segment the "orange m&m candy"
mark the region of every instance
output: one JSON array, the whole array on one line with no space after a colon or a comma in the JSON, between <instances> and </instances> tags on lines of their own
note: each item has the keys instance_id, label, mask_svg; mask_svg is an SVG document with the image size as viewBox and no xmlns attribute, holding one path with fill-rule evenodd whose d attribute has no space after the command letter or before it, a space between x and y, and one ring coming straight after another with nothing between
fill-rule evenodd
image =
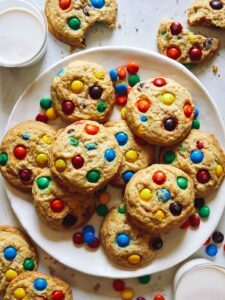
<instances>
[{"instance_id":1,"label":"orange m&m candy","mask_svg":"<svg viewBox=\"0 0 225 300\"><path fill-rule=\"evenodd\" d=\"M150 107L150 101L147 99L140 99L142 100L138 100L136 105L137 105L138 110L143 113L147 112Z\"/></svg>"},{"instance_id":2,"label":"orange m&m candy","mask_svg":"<svg viewBox=\"0 0 225 300\"><path fill-rule=\"evenodd\" d=\"M14 155L17 159L21 160L25 158L27 153L27 150L25 146L21 145L17 146L14 148Z\"/></svg>"},{"instance_id":3,"label":"orange m&m candy","mask_svg":"<svg viewBox=\"0 0 225 300\"><path fill-rule=\"evenodd\" d=\"M88 124L85 126L85 130L88 134L92 135L96 135L99 131L99 127L95 125L91 124Z\"/></svg>"},{"instance_id":4,"label":"orange m&m candy","mask_svg":"<svg viewBox=\"0 0 225 300\"><path fill-rule=\"evenodd\" d=\"M71 0L60 0L59 3L61 9L65 10L69 8L71 4Z\"/></svg>"}]
</instances>

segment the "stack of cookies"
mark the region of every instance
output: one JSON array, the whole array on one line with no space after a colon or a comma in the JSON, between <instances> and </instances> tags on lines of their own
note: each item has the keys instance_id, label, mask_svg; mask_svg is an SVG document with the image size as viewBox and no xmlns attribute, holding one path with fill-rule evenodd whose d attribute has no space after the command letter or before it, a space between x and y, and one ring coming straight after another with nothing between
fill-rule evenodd
<instances>
[{"instance_id":1,"label":"stack of cookies","mask_svg":"<svg viewBox=\"0 0 225 300\"><path fill-rule=\"evenodd\" d=\"M109 121L115 101L115 89L109 75L101 65L84 61L76 61L59 71L51 84L51 93L54 109L61 118L71 124L57 131L50 126L36 121L23 122L8 131L3 140L0 149L0 171L9 183L18 189L32 194L34 206L40 218L54 230L73 230L86 224L95 212L97 193L109 183L119 188L124 188L124 198L122 202L111 209L103 221L100 231L101 243L108 257L117 264L129 268L137 268L149 263L163 246L163 235L175 230L187 218L193 214L195 197L201 198L214 192L218 189L225 175L225 155L213 135L191 128L196 111L190 92L183 86L171 79L159 77L140 82L128 90L126 106L123 110L124 119Z\"/></svg>"}]
</instances>

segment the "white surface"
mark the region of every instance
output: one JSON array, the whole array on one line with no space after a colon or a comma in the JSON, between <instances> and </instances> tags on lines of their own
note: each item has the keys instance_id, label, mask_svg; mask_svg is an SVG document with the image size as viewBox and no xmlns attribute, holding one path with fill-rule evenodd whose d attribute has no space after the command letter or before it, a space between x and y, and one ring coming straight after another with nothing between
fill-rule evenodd
<instances>
[{"instance_id":1,"label":"white surface","mask_svg":"<svg viewBox=\"0 0 225 300\"><path fill-rule=\"evenodd\" d=\"M132 0L119 0L119 13L118 20L122 25L122 29L118 29L112 32L102 25L96 25L90 32L87 39L87 43L88 47L107 45L118 45L137 46L156 51L156 36L157 30L160 20L164 17L173 17L185 22L186 18L185 10L191 4L192 0L170 0L158 2L151 0L144 0L140 1ZM47 54L41 62L31 68L23 69L0 69L0 133L2 137L6 125L9 114L19 96L25 88L39 73L55 62L69 54L69 47L57 41L51 36L49 36ZM120 299L120 295L112 291L111 280L96 278L68 270L53 261L48 259L42 251L39 251L42 264L42 269L47 270L51 264L51 270L55 269L57 275L64 278L69 277L69 282L74 286L73 290L76 300L82 300L90 299L97 300ZM212 95L215 102L219 108L221 115L224 121L225 113L224 99L225 53L224 47L225 43L224 32L219 30L205 29L199 27L191 29L196 32L205 32L221 39L221 48L218 56L214 57L211 61L193 70L196 75L208 89ZM127 286L131 286L136 290L135 297L143 296L148 300L153 299L153 295L161 291L168 300L173 300L171 292L172 284L175 268L153 276L151 282L147 286L140 285L136 279L126 281ZM9 206L3 187L3 182L1 179L0 194L1 203L0 218L2 224L18 224ZM221 249L215 259L218 264L224 265L224 255ZM213 74L211 68L213 64L218 65L220 77ZM102 283L97 293L93 291L93 287L98 283ZM219 227L224 230L225 226L224 217ZM36 0L35 2L43 6L45 0ZM197 255L203 256L203 251L199 251Z\"/></svg>"},{"instance_id":2,"label":"white surface","mask_svg":"<svg viewBox=\"0 0 225 300\"><path fill-rule=\"evenodd\" d=\"M114 278L122 278L135 277L158 272L173 266L182 261L199 249L214 229L219 221L225 204L223 195L225 194L225 181L218 192L208 199L211 212L210 218L206 222L202 222L199 229L186 231L180 229L169 234L165 237L163 249L159 251L157 256L151 264L135 271L126 270L118 267L110 263L101 247L96 251L89 251L81 247L74 247L72 240L72 232L62 233L53 231L47 226L41 223L32 204L32 198L7 185L7 193L13 209L25 230L29 233L39 246L63 264L72 268L88 274ZM78 53L65 59L45 72L32 83L18 101L9 119L7 126L8 129L23 121L27 120L27 115L31 119L35 119L35 117L40 110L39 98L50 97L50 88L51 82L57 72L68 64L74 60L86 60L101 64L109 71L116 66L124 65L135 58L140 66L140 70L139 74L142 80L146 80L153 77L168 77L176 81L190 90L195 103L200 109L200 119L202 124L201 129L214 133L225 149L225 135L222 122L213 101L206 90L191 72L181 65L167 58L156 53L136 48L121 48L110 47L106 48L97 48ZM110 206L121 202L121 191L112 187L110 190L111 197ZM103 219L96 216L88 222L97 229ZM115 107L112 119L120 119L120 111ZM73 256L79 256L79 260L73 260ZM91 265L86 263L91 260ZM29 198L30 201L25 201ZM112 58L111 53L114 54ZM64 255L61 254L63 250Z\"/></svg>"}]
</instances>

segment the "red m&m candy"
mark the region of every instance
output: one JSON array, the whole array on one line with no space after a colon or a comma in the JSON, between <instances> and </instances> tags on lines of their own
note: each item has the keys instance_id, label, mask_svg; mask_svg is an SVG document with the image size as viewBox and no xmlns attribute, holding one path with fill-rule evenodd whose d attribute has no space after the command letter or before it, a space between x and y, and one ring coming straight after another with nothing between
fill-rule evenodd
<instances>
[{"instance_id":1,"label":"red m&m candy","mask_svg":"<svg viewBox=\"0 0 225 300\"><path fill-rule=\"evenodd\" d=\"M79 169L83 167L84 163L84 158L82 156L78 155L74 157L73 156L72 161L73 166L75 169Z\"/></svg>"},{"instance_id":2,"label":"red m&m candy","mask_svg":"<svg viewBox=\"0 0 225 300\"><path fill-rule=\"evenodd\" d=\"M191 104L187 103L188 104L185 104L184 108L183 108L185 116L188 118L190 118L193 112L193 109Z\"/></svg>"},{"instance_id":3,"label":"red m&m candy","mask_svg":"<svg viewBox=\"0 0 225 300\"><path fill-rule=\"evenodd\" d=\"M63 300L65 297L64 293L62 291L58 290L59 291L54 291L51 296L52 296L51 299L54 300Z\"/></svg>"},{"instance_id":4,"label":"red m&m candy","mask_svg":"<svg viewBox=\"0 0 225 300\"><path fill-rule=\"evenodd\" d=\"M64 101L62 104L62 110L64 114L69 115L73 113L75 108L75 106L73 102L71 101Z\"/></svg>"},{"instance_id":5,"label":"red m&m candy","mask_svg":"<svg viewBox=\"0 0 225 300\"><path fill-rule=\"evenodd\" d=\"M170 32L171 30L172 35L177 35L181 33L182 31L182 26L180 22L173 22L170 27Z\"/></svg>"},{"instance_id":6,"label":"red m&m candy","mask_svg":"<svg viewBox=\"0 0 225 300\"><path fill-rule=\"evenodd\" d=\"M118 74L120 79L125 79L126 77L126 71L124 67L119 67L117 71L117 75Z\"/></svg>"},{"instance_id":7,"label":"red m&m candy","mask_svg":"<svg viewBox=\"0 0 225 300\"><path fill-rule=\"evenodd\" d=\"M52 204L50 205L53 212L57 212L58 213L62 211L63 211L65 205L64 201L60 200L54 200L50 203Z\"/></svg>"},{"instance_id":8,"label":"red m&m candy","mask_svg":"<svg viewBox=\"0 0 225 300\"><path fill-rule=\"evenodd\" d=\"M90 244L88 244L88 247L92 249L95 249L99 247L100 243L100 242L99 238L95 237L94 241Z\"/></svg>"},{"instance_id":9,"label":"red m&m candy","mask_svg":"<svg viewBox=\"0 0 225 300\"><path fill-rule=\"evenodd\" d=\"M85 130L88 134L92 135L96 135L99 131L99 127L95 126L97 125L88 124L85 126Z\"/></svg>"},{"instance_id":10,"label":"red m&m candy","mask_svg":"<svg viewBox=\"0 0 225 300\"><path fill-rule=\"evenodd\" d=\"M190 225L195 228L197 228L200 224L200 219L198 215L196 214L195 214L189 217L189 219Z\"/></svg>"},{"instance_id":11,"label":"red m&m candy","mask_svg":"<svg viewBox=\"0 0 225 300\"><path fill-rule=\"evenodd\" d=\"M71 0L60 0L59 3L60 8L64 10L68 9L69 8L71 4Z\"/></svg>"},{"instance_id":12,"label":"red m&m candy","mask_svg":"<svg viewBox=\"0 0 225 300\"><path fill-rule=\"evenodd\" d=\"M194 61L199 61L201 59L202 55L202 51L199 47L195 46L193 46L189 51L189 55L191 60Z\"/></svg>"},{"instance_id":13,"label":"red m&m candy","mask_svg":"<svg viewBox=\"0 0 225 300\"><path fill-rule=\"evenodd\" d=\"M163 78L155 78L153 82L154 85L158 87L161 87L166 85L167 83L165 79Z\"/></svg>"},{"instance_id":14,"label":"red m&m candy","mask_svg":"<svg viewBox=\"0 0 225 300\"><path fill-rule=\"evenodd\" d=\"M48 118L46 114L40 113L36 116L36 121L43 122L43 123L47 123L48 122Z\"/></svg>"},{"instance_id":15,"label":"red m&m candy","mask_svg":"<svg viewBox=\"0 0 225 300\"><path fill-rule=\"evenodd\" d=\"M196 176L196 177L199 183L200 182L201 184L205 184L209 182L210 178L211 178L209 173L208 170L202 169L203 170L199 170Z\"/></svg>"},{"instance_id":16,"label":"red m&m candy","mask_svg":"<svg viewBox=\"0 0 225 300\"><path fill-rule=\"evenodd\" d=\"M168 48L166 53L169 58L176 60L181 56L181 50L179 48L173 47L169 47L171 48Z\"/></svg>"},{"instance_id":17,"label":"red m&m candy","mask_svg":"<svg viewBox=\"0 0 225 300\"><path fill-rule=\"evenodd\" d=\"M116 100L115 100L118 105L125 105L127 102L127 96L125 95L117 95L116 98Z\"/></svg>"},{"instance_id":18,"label":"red m&m candy","mask_svg":"<svg viewBox=\"0 0 225 300\"><path fill-rule=\"evenodd\" d=\"M200 150L204 148L204 142L202 141L197 141L196 145L197 149L199 149Z\"/></svg>"},{"instance_id":19,"label":"red m&m candy","mask_svg":"<svg viewBox=\"0 0 225 300\"><path fill-rule=\"evenodd\" d=\"M129 73L130 74L134 75L138 73L139 69L139 65L138 64L134 62L131 62L127 64L127 70Z\"/></svg>"},{"instance_id":20,"label":"red m&m candy","mask_svg":"<svg viewBox=\"0 0 225 300\"><path fill-rule=\"evenodd\" d=\"M166 176L164 172L160 171L156 172L153 174L153 181L157 184L161 185L162 184L166 181Z\"/></svg>"},{"instance_id":21,"label":"red m&m candy","mask_svg":"<svg viewBox=\"0 0 225 300\"><path fill-rule=\"evenodd\" d=\"M117 279L113 281L113 286L114 290L118 292L122 292L125 288L125 284L123 280Z\"/></svg>"},{"instance_id":22,"label":"red m&m candy","mask_svg":"<svg viewBox=\"0 0 225 300\"><path fill-rule=\"evenodd\" d=\"M165 297L164 296L159 294L160 295L155 295L153 299L154 300L165 300Z\"/></svg>"},{"instance_id":23,"label":"red m&m candy","mask_svg":"<svg viewBox=\"0 0 225 300\"><path fill-rule=\"evenodd\" d=\"M30 170L26 169L23 169L19 171L19 176L21 180L22 181L26 181L26 182L30 180L32 175L32 172Z\"/></svg>"},{"instance_id":24,"label":"red m&m candy","mask_svg":"<svg viewBox=\"0 0 225 300\"><path fill-rule=\"evenodd\" d=\"M21 145L20 146L16 146L14 149L14 155L17 159L21 160L25 158L27 153L27 150L25 146Z\"/></svg>"},{"instance_id":25,"label":"red m&m candy","mask_svg":"<svg viewBox=\"0 0 225 300\"><path fill-rule=\"evenodd\" d=\"M84 243L83 234L82 232L78 232L74 234L73 237L73 241L74 243L79 245Z\"/></svg>"}]
</instances>

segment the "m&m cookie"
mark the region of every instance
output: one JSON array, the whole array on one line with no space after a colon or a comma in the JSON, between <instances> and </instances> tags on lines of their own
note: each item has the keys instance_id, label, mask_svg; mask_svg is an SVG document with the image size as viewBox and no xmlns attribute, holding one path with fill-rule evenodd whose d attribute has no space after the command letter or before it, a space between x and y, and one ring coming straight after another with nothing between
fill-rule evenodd
<instances>
[{"instance_id":1,"label":"m&m cookie","mask_svg":"<svg viewBox=\"0 0 225 300\"><path fill-rule=\"evenodd\" d=\"M126 187L125 194L125 202L127 206L127 214L135 225L150 233L158 234L170 232L178 227L185 219L191 215L194 207L194 189L192 179L184 172L174 167L165 165L156 164L144 169L138 171L132 178Z\"/></svg>"},{"instance_id":2,"label":"m&m cookie","mask_svg":"<svg viewBox=\"0 0 225 300\"><path fill-rule=\"evenodd\" d=\"M183 139L190 132L194 115L194 106L191 95L187 90L187 89L176 82L167 78L153 78L143 82L142 82L134 86L128 96L128 99L125 111L125 117L128 124L134 134L151 144L163 146L173 145Z\"/></svg>"},{"instance_id":3,"label":"m&m cookie","mask_svg":"<svg viewBox=\"0 0 225 300\"><path fill-rule=\"evenodd\" d=\"M117 186L121 187L126 185L134 174L139 170L146 167L153 162L154 156L154 150L153 146L149 145L144 141L138 137L135 137L124 120L118 120L112 121L104 124L115 137L119 146L123 156L122 159L122 163L116 175L112 180L111 183Z\"/></svg>"},{"instance_id":4,"label":"m&m cookie","mask_svg":"<svg viewBox=\"0 0 225 300\"><path fill-rule=\"evenodd\" d=\"M158 32L158 36L157 39L159 52L167 56L168 57L188 66L202 62L208 59L215 54L219 47L219 40L215 38L208 38L202 35L198 35L191 32L184 28L184 27L180 22L172 20L166 20L166 19L161 22Z\"/></svg>"},{"instance_id":5,"label":"m&m cookie","mask_svg":"<svg viewBox=\"0 0 225 300\"><path fill-rule=\"evenodd\" d=\"M52 147L51 156L51 170L57 179L57 181L71 192L79 192L84 194L88 193L92 193L104 187L113 177L117 172L120 166L122 159L122 155L115 137L110 132L108 129L96 122L92 121L79 121L71 125L60 131Z\"/></svg>"},{"instance_id":6,"label":"m&m cookie","mask_svg":"<svg viewBox=\"0 0 225 300\"><path fill-rule=\"evenodd\" d=\"M115 95L113 85L109 75L104 69L103 67L97 64L84 61L76 61L69 64L64 70L63 74L60 75L56 75L51 85L51 93L54 109L61 118L70 123L83 119L88 120L88 119L100 122L105 122L109 117L112 111L115 100Z\"/></svg>"},{"instance_id":7,"label":"m&m cookie","mask_svg":"<svg viewBox=\"0 0 225 300\"><path fill-rule=\"evenodd\" d=\"M36 210L41 219L46 223L53 229L58 230L70 230L78 228L84 225L91 217L95 211L96 199L94 195L84 195L76 193L70 193L62 187L58 185L51 174L50 170L45 170L36 178L33 187L32 191L33 197L33 202Z\"/></svg>"},{"instance_id":8,"label":"m&m cookie","mask_svg":"<svg viewBox=\"0 0 225 300\"><path fill-rule=\"evenodd\" d=\"M49 151L54 140L56 133L55 129L48 125L41 122L33 121L27 121L19 124L9 130L4 137L0 147L0 171L7 181L19 190L27 192L31 192L33 182L36 176L38 176L43 169L49 167Z\"/></svg>"},{"instance_id":9,"label":"m&m cookie","mask_svg":"<svg viewBox=\"0 0 225 300\"><path fill-rule=\"evenodd\" d=\"M218 27L219 28L225 29L225 0L195 0L191 6L188 10L188 21L189 25L193 26L194 25Z\"/></svg>"},{"instance_id":10,"label":"m&m cookie","mask_svg":"<svg viewBox=\"0 0 225 300\"><path fill-rule=\"evenodd\" d=\"M0 278L1 278L0 283L0 293L4 292L11 281L15 280L21 273L36 270L37 268L37 258L35 249L29 239L23 232L16 228L8 226L0 226Z\"/></svg>"},{"instance_id":11,"label":"m&m cookie","mask_svg":"<svg viewBox=\"0 0 225 300\"><path fill-rule=\"evenodd\" d=\"M30 299L41 299L64 300L72 300L73 298L71 289L69 285L63 281L59 279L43 273L37 272L27 272L20 275L14 280L10 283L6 291L6 293L3 299L6 300L10 300L15 299L13 300Z\"/></svg>"},{"instance_id":12,"label":"m&m cookie","mask_svg":"<svg viewBox=\"0 0 225 300\"><path fill-rule=\"evenodd\" d=\"M46 0L45 10L45 14L47 18L49 30L56 38L65 43L70 45L75 48L85 48L85 36L90 27L97 22L105 23L107 25L111 28L114 28L117 14L117 0L82 0L78 1L72 0Z\"/></svg>"},{"instance_id":13,"label":"m&m cookie","mask_svg":"<svg viewBox=\"0 0 225 300\"><path fill-rule=\"evenodd\" d=\"M181 169L189 175L192 179L194 183L195 195L199 198L207 196L214 192L218 189L224 178L225 174L225 155L221 147L218 142L213 135L205 132L193 129L186 139L181 143L171 148L166 148L162 150L160 157L160 161L165 164L172 165Z\"/></svg>"},{"instance_id":14,"label":"m&m cookie","mask_svg":"<svg viewBox=\"0 0 225 300\"><path fill-rule=\"evenodd\" d=\"M107 255L112 261L118 265L129 268L137 268L147 264L151 262L156 255L156 251L161 249L163 245L163 242L160 236L152 236L135 227L130 220L126 217L126 206L123 204L115 207L110 210L103 222L100 229L100 236L101 242Z\"/></svg>"}]
</instances>

